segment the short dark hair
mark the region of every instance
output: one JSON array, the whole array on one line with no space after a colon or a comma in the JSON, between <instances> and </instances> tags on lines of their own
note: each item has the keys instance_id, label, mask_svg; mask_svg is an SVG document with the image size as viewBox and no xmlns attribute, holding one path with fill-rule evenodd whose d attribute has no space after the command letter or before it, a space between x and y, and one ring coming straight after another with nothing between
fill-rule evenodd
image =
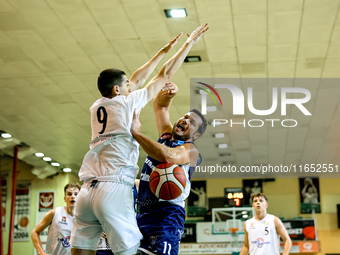
<instances>
[{"instance_id":1,"label":"short dark hair","mask_svg":"<svg viewBox=\"0 0 340 255\"><path fill-rule=\"evenodd\" d=\"M66 190L69 188L78 188L80 192L81 187L80 184L71 182L67 184L66 184L64 188L64 194L66 197Z\"/></svg>"},{"instance_id":2,"label":"short dark hair","mask_svg":"<svg viewBox=\"0 0 340 255\"><path fill-rule=\"evenodd\" d=\"M103 97L108 97L112 96L112 90L114 85L118 85L120 88L122 85L122 75L126 75L124 71L117 69L106 69L101 72L98 78L97 82L98 88L100 92Z\"/></svg>"},{"instance_id":3,"label":"short dark hair","mask_svg":"<svg viewBox=\"0 0 340 255\"><path fill-rule=\"evenodd\" d=\"M191 109L190 112L196 113L201 119L202 120L202 124L199 127L197 131L199 133L202 135L203 135L205 131L207 126L207 122L205 118L201 113L201 112L196 109Z\"/></svg>"},{"instance_id":4,"label":"short dark hair","mask_svg":"<svg viewBox=\"0 0 340 255\"><path fill-rule=\"evenodd\" d=\"M253 203L254 198L258 197L262 197L267 201L268 201L267 197L262 193L255 193L251 196L251 200Z\"/></svg>"}]
</instances>

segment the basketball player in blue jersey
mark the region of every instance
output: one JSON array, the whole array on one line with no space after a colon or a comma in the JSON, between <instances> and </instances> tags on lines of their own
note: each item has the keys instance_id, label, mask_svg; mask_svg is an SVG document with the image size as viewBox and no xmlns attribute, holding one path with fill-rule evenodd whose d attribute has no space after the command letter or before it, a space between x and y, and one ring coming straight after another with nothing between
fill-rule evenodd
<instances>
[{"instance_id":1,"label":"basketball player in blue jersey","mask_svg":"<svg viewBox=\"0 0 340 255\"><path fill-rule=\"evenodd\" d=\"M176 72L193 46L209 28L207 24L203 24L191 33L181 47L162 67L159 72L144 88L131 91L141 86L154 69L160 58L174 46L182 33L172 40L151 60L132 75L129 81L126 75L123 71L115 69L108 69L101 72L98 78L98 88L103 97L99 99L90 107L91 117L92 140L90 144L90 149L86 154L79 172L80 181L85 181L79 193L71 237L72 255L88 255L95 254L98 242L103 232L105 232L110 247L115 255L130 255L136 253L142 237L137 225L133 202L132 188L139 169L137 165L139 153L138 149L139 145L133 138L130 132L134 109L140 110L154 97Z\"/></svg>"},{"instance_id":2,"label":"basketball player in blue jersey","mask_svg":"<svg viewBox=\"0 0 340 255\"><path fill-rule=\"evenodd\" d=\"M262 193L254 193L251 198L253 202L252 206L255 210L255 216L244 223L244 229L245 235L244 244L240 253L240 255L279 255L280 237L281 237L284 243L284 250L283 255L288 255L292 247L292 243L287 231L279 218L273 215L267 213L267 209L268 205L266 196Z\"/></svg>"},{"instance_id":3,"label":"basketball player in blue jersey","mask_svg":"<svg viewBox=\"0 0 340 255\"><path fill-rule=\"evenodd\" d=\"M137 216L137 222L140 230L143 235L140 250L143 254L156 254L177 255L182 234L184 230L185 210L185 199L189 196L191 184L190 178L195 166L200 163L200 154L193 142L203 134L206 128L206 120L199 111L193 110L187 113L182 117L172 126L170 120L169 109L172 99L177 93L178 89L176 85L172 83L167 83L165 87L155 98L153 103L157 126L160 136L157 142L143 135L140 131L139 113L135 113L131 131L133 135L147 153L149 155L146 159L141 173L138 200L139 212ZM152 193L149 187L149 177L154 168L162 162L170 162L181 166L185 173L187 181L185 189L181 195L175 199L167 201L159 199Z\"/></svg>"}]
</instances>

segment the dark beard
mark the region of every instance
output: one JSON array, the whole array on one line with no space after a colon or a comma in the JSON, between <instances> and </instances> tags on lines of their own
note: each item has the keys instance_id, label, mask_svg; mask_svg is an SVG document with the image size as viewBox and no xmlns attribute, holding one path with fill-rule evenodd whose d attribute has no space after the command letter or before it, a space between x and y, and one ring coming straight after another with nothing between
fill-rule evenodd
<instances>
[{"instance_id":1,"label":"dark beard","mask_svg":"<svg viewBox=\"0 0 340 255\"><path fill-rule=\"evenodd\" d=\"M172 131L172 135L174 139L179 140L186 141L190 139L190 132L189 134L179 135L175 133L175 126L174 126Z\"/></svg>"}]
</instances>

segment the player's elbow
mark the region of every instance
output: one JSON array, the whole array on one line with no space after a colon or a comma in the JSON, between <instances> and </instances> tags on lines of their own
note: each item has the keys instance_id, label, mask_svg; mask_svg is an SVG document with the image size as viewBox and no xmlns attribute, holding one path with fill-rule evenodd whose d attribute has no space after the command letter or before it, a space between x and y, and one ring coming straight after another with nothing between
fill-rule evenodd
<instances>
[{"instance_id":1,"label":"player's elbow","mask_svg":"<svg viewBox=\"0 0 340 255\"><path fill-rule=\"evenodd\" d=\"M284 242L290 244L292 244L291 238L290 238L288 234L287 234L283 237L281 237Z\"/></svg>"},{"instance_id":2,"label":"player's elbow","mask_svg":"<svg viewBox=\"0 0 340 255\"><path fill-rule=\"evenodd\" d=\"M31 236L30 234L32 240L36 240L34 239L38 238L39 235L38 234L35 230L35 229L31 232Z\"/></svg>"},{"instance_id":3,"label":"player's elbow","mask_svg":"<svg viewBox=\"0 0 340 255\"><path fill-rule=\"evenodd\" d=\"M163 66L158 75L160 77L166 82L167 82L171 79L175 72L174 72L169 68L168 68L165 66Z\"/></svg>"},{"instance_id":4,"label":"player's elbow","mask_svg":"<svg viewBox=\"0 0 340 255\"><path fill-rule=\"evenodd\" d=\"M177 154L172 152L172 150L170 149L166 149L168 150L163 151L162 156L164 160L163 162L176 163Z\"/></svg>"},{"instance_id":5,"label":"player's elbow","mask_svg":"<svg viewBox=\"0 0 340 255\"><path fill-rule=\"evenodd\" d=\"M160 154L161 162L166 162L173 163L172 158L171 154L170 156L169 153L165 152L164 152Z\"/></svg>"}]
</instances>

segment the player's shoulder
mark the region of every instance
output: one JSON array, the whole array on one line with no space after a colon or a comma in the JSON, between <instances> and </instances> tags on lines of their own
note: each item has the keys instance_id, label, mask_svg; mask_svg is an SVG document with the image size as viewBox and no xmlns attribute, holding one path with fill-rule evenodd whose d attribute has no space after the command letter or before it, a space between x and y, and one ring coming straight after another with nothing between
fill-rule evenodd
<instances>
[{"instance_id":1,"label":"player's shoulder","mask_svg":"<svg viewBox=\"0 0 340 255\"><path fill-rule=\"evenodd\" d=\"M146 94L147 97L147 90L144 86L144 88L142 88L135 90L131 92L130 92L128 96L126 96L126 100L127 98L128 100L133 98L138 97L138 99L141 95Z\"/></svg>"},{"instance_id":2,"label":"player's shoulder","mask_svg":"<svg viewBox=\"0 0 340 255\"><path fill-rule=\"evenodd\" d=\"M64 211L66 211L65 207L61 206L59 207L57 207L51 210L51 213L55 214L59 214L63 212Z\"/></svg>"},{"instance_id":3,"label":"player's shoulder","mask_svg":"<svg viewBox=\"0 0 340 255\"><path fill-rule=\"evenodd\" d=\"M273 216L271 218L274 223L275 226L282 225L283 224L280 218L274 215L270 215Z\"/></svg>"},{"instance_id":4,"label":"player's shoulder","mask_svg":"<svg viewBox=\"0 0 340 255\"><path fill-rule=\"evenodd\" d=\"M278 217L272 214L267 214L267 218L274 218L272 219L278 218Z\"/></svg>"},{"instance_id":5,"label":"player's shoulder","mask_svg":"<svg viewBox=\"0 0 340 255\"><path fill-rule=\"evenodd\" d=\"M47 213L55 214L57 211L58 210L59 212L60 209L58 208L62 208L61 207L57 207L52 209Z\"/></svg>"},{"instance_id":6,"label":"player's shoulder","mask_svg":"<svg viewBox=\"0 0 340 255\"><path fill-rule=\"evenodd\" d=\"M159 140L168 140L172 138L172 134L167 132L163 133L159 138Z\"/></svg>"},{"instance_id":7,"label":"player's shoulder","mask_svg":"<svg viewBox=\"0 0 340 255\"><path fill-rule=\"evenodd\" d=\"M92 104L92 107L91 105L90 109L106 102L110 101L111 99L106 97L102 97L98 99Z\"/></svg>"},{"instance_id":8,"label":"player's shoulder","mask_svg":"<svg viewBox=\"0 0 340 255\"><path fill-rule=\"evenodd\" d=\"M274 215L271 215L274 221L279 222L281 222L281 219L278 217Z\"/></svg>"},{"instance_id":9,"label":"player's shoulder","mask_svg":"<svg viewBox=\"0 0 340 255\"><path fill-rule=\"evenodd\" d=\"M54 208L50 210L49 210L44 217L46 221L47 220L48 222L52 222L52 221L56 214L56 209L58 208Z\"/></svg>"}]
</instances>

